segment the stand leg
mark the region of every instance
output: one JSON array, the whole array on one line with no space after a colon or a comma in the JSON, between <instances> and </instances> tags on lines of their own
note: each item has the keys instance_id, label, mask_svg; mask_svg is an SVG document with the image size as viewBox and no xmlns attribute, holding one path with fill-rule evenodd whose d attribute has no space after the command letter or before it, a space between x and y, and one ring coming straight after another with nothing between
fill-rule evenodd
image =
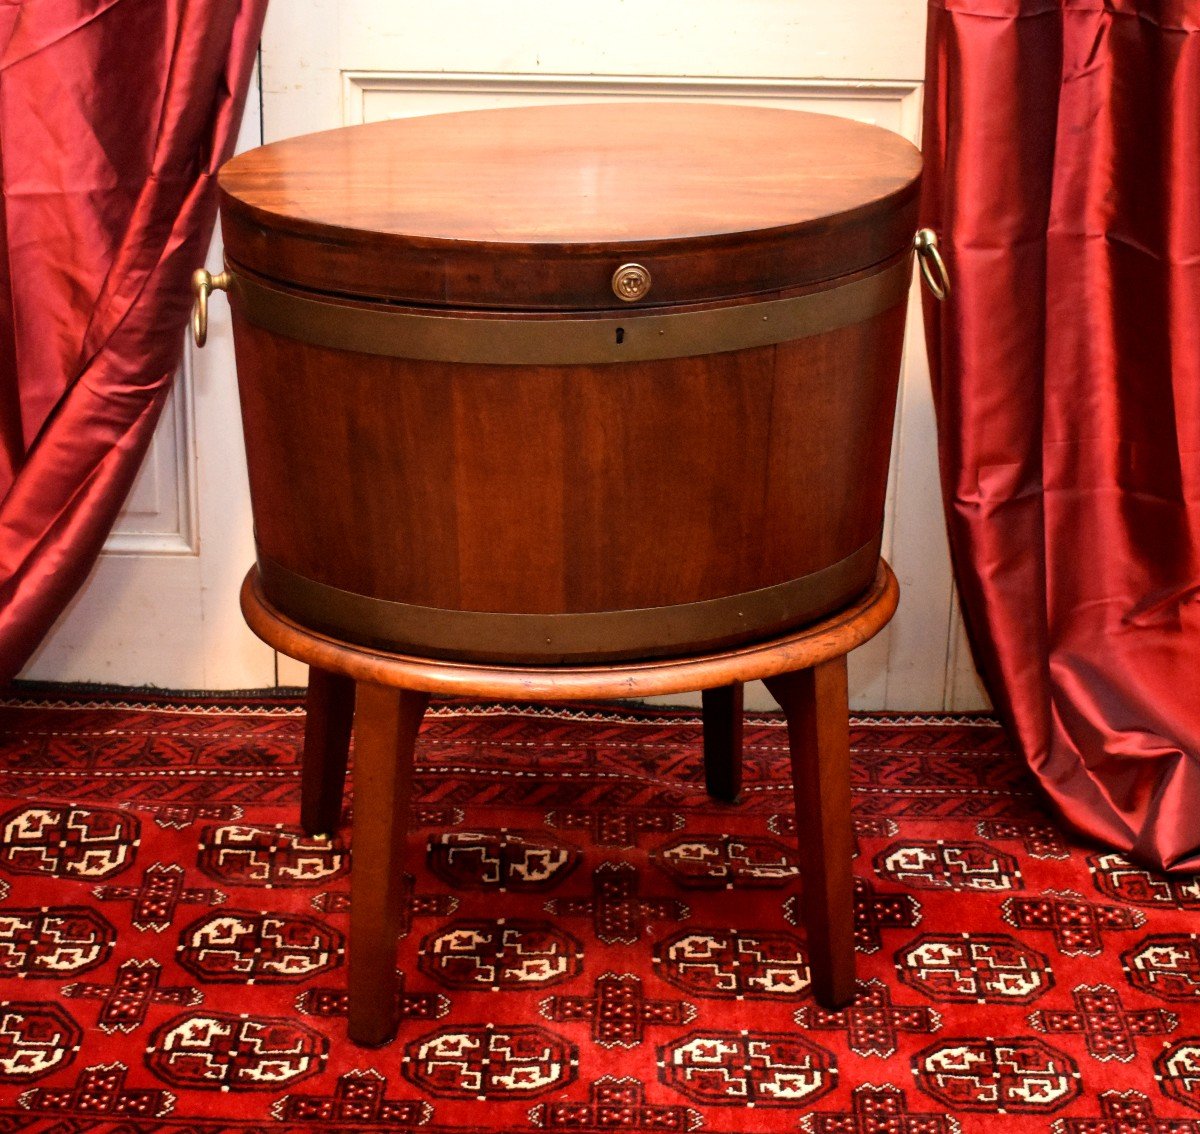
<instances>
[{"instance_id":1,"label":"stand leg","mask_svg":"<svg viewBox=\"0 0 1200 1134\"><path fill-rule=\"evenodd\" d=\"M352 679L310 666L307 697L302 781L301 826L307 836L332 836L340 822L356 689Z\"/></svg>"},{"instance_id":2,"label":"stand leg","mask_svg":"<svg viewBox=\"0 0 1200 1134\"><path fill-rule=\"evenodd\" d=\"M741 788L742 768L743 685L739 683L702 691L702 711L705 775L708 794L715 800L731 803L736 800Z\"/></svg>"},{"instance_id":3,"label":"stand leg","mask_svg":"<svg viewBox=\"0 0 1200 1134\"><path fill-rule=\"evenodd\" d=\"M362 682L358 684L355 720L354 812L349 953L349 1034L352 1042L373 1047L393 1039L398 1023L398 983L396 965L402 858L410 807L414 746L429 695Z\"/></svg>"},{"instance_id":4,"label":"stand leg","mask_svg":"<svg viewBox=\"0 0 1200 1134\"><path fill-rule=\"evenodd\" d=\"M846 660L844 655L810 668L769 679L765 683L785 713L788 727L803 878L803 907L815 999L826 1009L842 1008L854 998L855 984L851 807Z\"/></svg>"}]
</instances>

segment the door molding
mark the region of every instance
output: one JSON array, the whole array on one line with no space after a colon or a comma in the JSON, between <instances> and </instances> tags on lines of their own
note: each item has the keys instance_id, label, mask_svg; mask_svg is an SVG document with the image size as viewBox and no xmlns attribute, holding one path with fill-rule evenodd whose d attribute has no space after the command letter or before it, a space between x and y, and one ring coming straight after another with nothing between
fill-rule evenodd
<instances>
[{"instance_id":1,"label":"door molding","mask_svg":"<svg viewBox=\"0 0 1200 1134\"><path fill-rule=\"evenodd\" d=\"M193 397L194 385L189 343L184 351L182 363L172 380L171 388L142 465L125 502L101 551L102 556L199 555L196 478L194 474L196 446Z\"/></svg>"},{"instance_id":2,"label":"door molding","mask_svg":"<svg viewBox=\"0 0 1200 1134\"><path fill-rule=\"evenodd\" d=\"M544 98L548 101L630 101L652 99L717 100L764 104L788 104L799 108L840 114L887 127L919 145L922 82L901 80L826 80L724 76L629 75L346 70L342 72L342 121L348 125L446 110L506 106Z\"/></svg>"}]
</instances>

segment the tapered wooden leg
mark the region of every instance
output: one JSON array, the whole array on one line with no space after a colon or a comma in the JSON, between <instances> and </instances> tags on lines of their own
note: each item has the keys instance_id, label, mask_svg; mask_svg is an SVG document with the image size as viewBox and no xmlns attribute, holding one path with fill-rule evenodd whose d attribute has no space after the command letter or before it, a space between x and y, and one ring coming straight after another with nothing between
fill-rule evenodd
<instances>
[{"instance_id":1,"label":"tapered wooden leg","mask_svg":"<svg viewBox=\"0 0 1200 1134\"><path fill-rule=\"evenodd\" d=\"M851 807L846 659L843 655L809 669L767 679L766 685L785 713L788 727L803 881L803 909L815 999L828 1009L841 1008L854 998L855 984Z\"/></svg>"},{"instance_id":2,"label":"tapered wooden leg","mask_svg":"<svg viewBox=\"0 0 1200 1134\"><path fill-rule=\"evenodd\" d=\"M355 688L353 679L315 667L310 667L306 706L306 720L302 780L301 827L308 836L332 836L340 821L355 699Z\"/></svg>"},{"instance_id":3,"label":"tapered wooden leg","mask_svg":"<svg viewBox=\"0 0 1200 1134\"><path fill-rule=\"evenodd\" d=\"M734 802L741 791L742 767L743 701L743 684L739 683L702 691L702 705L704 760L707 791L713 799L723 802Z\"/></svg>"},{"instance_id":4,"label":"tapered wooden leg","mask_svg":"<svg viewBox=\"0 0 1200 1134\"><path fill-rule=\"evenodd\" d=\"M355 1043L373 1047L393 1039L398 1023L398 986L396 952L400 923L401 875L404 842L409 819L414 746L429 695L359 682L355 718L354 807L349 954L349 1036Z\"/></svg>"}]
</instances>

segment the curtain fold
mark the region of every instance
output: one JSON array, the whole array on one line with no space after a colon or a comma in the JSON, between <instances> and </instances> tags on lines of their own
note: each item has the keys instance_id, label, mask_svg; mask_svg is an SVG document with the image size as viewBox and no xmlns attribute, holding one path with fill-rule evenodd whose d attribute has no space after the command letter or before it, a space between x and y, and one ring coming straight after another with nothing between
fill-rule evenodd
<instances>
[{"instance_id":1,"label":"curtain fold","mask_svg":"<svg viewBox=\"0 0 1200 1134\"><path fill-rule=\"evenodd\" d=\"M180 356L190 305L189 274L203 262L216 216L215 172L234 147L267 0L28 0L0 9L0 683L16 674L89 572L142 461Z\"/></svg>"},{"instance_id":2,"label":"curtain fold","mask_svg":"<svg viewBox=\"0 0 1200 1134\"><path fill-rule=\"evenodd\" d=\"M1150 865L1177 871L1200 870L1200 0L931 0L928 26L923 222L938 231L956 290L947 305L926 307L947 521L968 632L986 684L1052 801L1071 826Z\"/></svg>"}]
</instances>

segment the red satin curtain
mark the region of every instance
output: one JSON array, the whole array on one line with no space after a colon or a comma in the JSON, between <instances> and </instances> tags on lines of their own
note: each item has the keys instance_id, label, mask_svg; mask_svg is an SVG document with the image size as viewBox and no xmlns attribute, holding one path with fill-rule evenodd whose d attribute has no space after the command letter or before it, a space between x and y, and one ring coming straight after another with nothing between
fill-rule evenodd
<instances>
[{"instance_id":1,"label":"red satin curtain","mask_svg":"<svg viewBox=\"0 0 1200 1134\"><path fill-rule=\"evenodd\" d=\"M146 450L180 355L190 304L189 275L204 259L215 218L215 171L233 150L267 0L27 0L0 5L0 683L15 675L86 576L123 502Z\"/></svg>"},{"instance_id":2,"label":"red satin curtain","mask_svg":"<svg viewBox=\"0 0 1200 1134\"><path fill-rule=\"evenodd\" d=\"M990 692L1061 815L1077 829L1154 867L1200 870L1200 0L932 0L929 10L923 221L938 231L956 289L946 305L926 305L945 498L955 569L972 643Z\"/></svg>"}]
</instances>

